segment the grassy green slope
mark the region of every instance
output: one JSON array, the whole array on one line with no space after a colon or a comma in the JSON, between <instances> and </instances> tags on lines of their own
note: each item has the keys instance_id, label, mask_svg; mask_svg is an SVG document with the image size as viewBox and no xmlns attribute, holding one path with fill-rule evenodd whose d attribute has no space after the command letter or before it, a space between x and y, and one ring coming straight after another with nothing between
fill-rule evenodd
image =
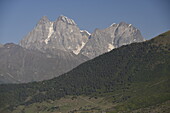
<instances>
[{"instance_id":1,"label":"grassy green slope","mask_svg":"<svg viewBox=\"0 0 170 113\"><path fill-rule=\"evenodd\" d=\"M170 40L170 31L168 31L148 41L140 43L136 43L121 47L110 52L100 56L81 65L69 72L63 75L51 80L35 83L24 84L16 85L0 85L0 109L5 112L9 111L14 110L15 106L32 106L37 103L41 103L49 101L49 100L54 102L61 98L66 97L69 95L75 96L85 95L89 97L93 97L102 98L104 102L109 102L108 107L104 108L101 107L97 109L101 112L103 110L109 112L130 112L136 110L153 106L163 103L170 100ZM88 103L79 106L82 107ZM76 108L80 111L83 111L79 108ZM52 106L56 106L53 103ZM98 107L97 105L92 107Z\"/></svg>"}]
</instances>

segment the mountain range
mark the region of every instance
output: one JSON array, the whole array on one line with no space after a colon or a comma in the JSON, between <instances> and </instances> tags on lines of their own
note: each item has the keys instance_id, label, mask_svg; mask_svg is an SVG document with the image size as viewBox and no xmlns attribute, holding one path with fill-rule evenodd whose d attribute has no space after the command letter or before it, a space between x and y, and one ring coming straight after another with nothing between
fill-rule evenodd
<instances>
[{"instance_id":1,"label":"mountain range","mask_svg":"<svg viewBox=\"0 0 170 113\"><path fill-rule=\"evenodd\" d=\"M64 16L60 16L57 20L53 22L49 21L47 17L45 16L40 19L40 20L35 28L24 38L20 41L19 45L23 47L28 49L39 50L43 52L45 52L49 51L54 54L59 50L65 51L67 52L71 52L77 55L83 55L91 59L104 53L108 52L113 49L121 46L135 42L140 42L144 41L144 39L141 34L139 30L134 27L130 24L126 24L125 22L122 22L118 24L113 24L107 28L102 30L96 29L91 35L88 31L84 30L80 30L74 20L68 18L68 17Z\"/></svg>"},{"instance_id":2,"label":"mountain range","mask_svg":"<svg viewBox=\"0 0 170 113\"><path fill-rule=\"evenodd\" d=\"M116 48L132 43L145 41L140 32L140 31L131 25L124 22L117 24L113 24L107 28L102 30L97 29L91 34L85 30L80 30L74 20L70 19L65 16L59 16L56 21L52 22L44 15L39 21L33 30L26 35L19 43L19 45L10 43L0 46L0 84L7 83L25 83L29 82L47 80L65 73L69 71L84 62L94 58L100 55L108 52Z\"/></svg>"},{"instance_id":3,"label":"mountain range","mask_svg":"<svg viewBox=\"0 0 170 113\"><path fill-rule=\"evenodd\" d=\"M60 76L53 79L39 82L35 82L26 84L6 84L0 85L0 111L3 113L8 113L22 112L26 113L37 112L43 112L47 113L54 112L71 113L92 112L97 113L102 112L113 113L117 112L126 113L135 113L142 112L146 113L151 112L155 112L168 113L170 109L169 107L170 103L170 58L170 30L150 40L143 42L137 43L133 43L128 45L124 45L109 52L81 64L77 67L70 71Z\"/></svg>"}]
</instances>

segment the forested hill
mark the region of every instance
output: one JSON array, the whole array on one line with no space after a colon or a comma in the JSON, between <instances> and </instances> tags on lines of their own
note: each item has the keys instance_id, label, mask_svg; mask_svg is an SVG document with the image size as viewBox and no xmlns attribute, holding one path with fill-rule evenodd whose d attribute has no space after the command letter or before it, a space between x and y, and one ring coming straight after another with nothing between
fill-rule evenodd
<instances>
[{"instance_id":1,"label":"forested hill","mask_svg":"<svg viewBox=\"0 0 170 113\"><path fill-rule=\"evenodd\" d=\"M148 41L140 43L135 43L128 45L115 49L108 53L102 55L96 58L82 64L76 68L69 72L65 74L50 80L40 82L36 82L27 84L22 84L16 85L12 84L4 85L0 85L0 110L6 108L8 109L18 105L28 105L36 102L40 102L48 100L53 100L58 99L67 95L77 95L100 96L106 96L110 93L113 97L115 92L120 92L120 97L116 98L115 101L124 104L128 102L127 106L131 106L132 102L134 104L132 108L135 108L147 106L170 100L170 88L167 86L170 86L170 30ZM7 105L11 105L10 107Z\"/></svg>"}]
</instances>

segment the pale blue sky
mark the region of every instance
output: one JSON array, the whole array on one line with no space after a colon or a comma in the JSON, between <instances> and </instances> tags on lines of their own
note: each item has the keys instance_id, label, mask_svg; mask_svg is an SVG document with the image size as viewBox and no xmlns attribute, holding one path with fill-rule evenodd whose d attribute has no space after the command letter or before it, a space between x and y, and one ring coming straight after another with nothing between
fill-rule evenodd
<instances>
[{"instance_id":1,"label":"pale blue sky","mask_svg":"<svg viewBox=\"0 0 170 113\"><path fill-rule=\"evenodd\" d=\"M118 23L122 21L133 25L140 30L143 36L147 39L149 39L157 35L170 29L170 7L169 9L170 4L169 0L0 0L0 43L4 43L11 42L17 43L29 32L36 26L36 24L42 16L47 16L51 21L55 21L59 15L64 15L72 19L76 22L80 29L84 29L88 31L92 33L95 28L103 29L109 26L113 23Z\"/></svg>"}]
</instances>

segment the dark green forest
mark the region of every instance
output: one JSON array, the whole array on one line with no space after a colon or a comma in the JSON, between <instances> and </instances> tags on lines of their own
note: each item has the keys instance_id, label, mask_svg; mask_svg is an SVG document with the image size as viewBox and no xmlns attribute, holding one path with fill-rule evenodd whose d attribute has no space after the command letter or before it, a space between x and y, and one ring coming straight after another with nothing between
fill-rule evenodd
<instances>
[{"instance_id":1,"label":"dark green forest","mask_svg":"<svg viewBox=\"0 0 170 113\"><path fill-rule=\"evenodd\" d=\"M82 95L86 95L90 97L101 97L111 95L113 103L123 103L126 109L135 109L152 105L170 100L170 42L170 30L150 40L143 42L139 43L135 43L118 48L111 51L91 60L84 63L75 68L69 72L62 75L53 79L40 82L36 82L24 84L8 84L0 85L0 110L6 110L4 109L12 110L19 105L29 105L33 103L59 99L68 95L77 96ZM120 92L121 96L116 96L114 92ZM121 106L115 108L121 111Z\"/></svg>"}]
</instances>

